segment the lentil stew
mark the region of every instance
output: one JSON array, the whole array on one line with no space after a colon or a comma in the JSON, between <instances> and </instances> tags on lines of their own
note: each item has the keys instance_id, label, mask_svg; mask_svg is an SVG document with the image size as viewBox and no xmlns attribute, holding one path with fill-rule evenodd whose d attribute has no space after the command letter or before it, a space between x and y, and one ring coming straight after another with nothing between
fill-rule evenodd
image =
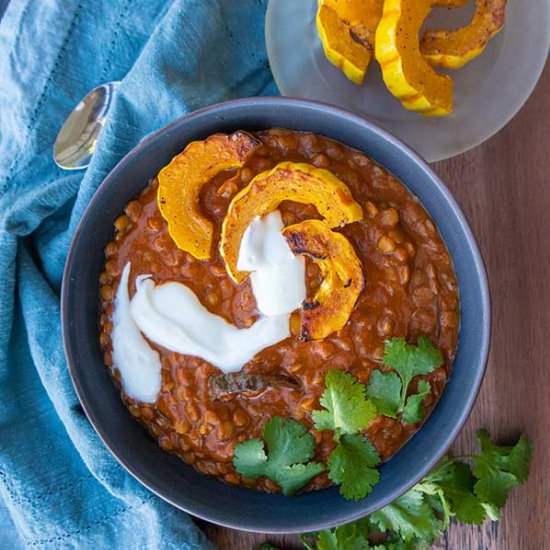
<instances>
[{"instance_id":1,"label":"lentil stew","mask_svg":"<svg viewBox=\"0 0 550 550\"><path fill-rule=\"evenodd\" d=\"M436 404L445 387L457 347L459 322L458 288L451 258L436 228L423 206L398 180L362 153L320 135L277 129L254 134L259 143L240 168L219 172L201 189L200 209L213 224L215 254L208 260L198 260L175 245L157 205L158 182L154 179L115 222L114 238L105 249L106 264L100 278L100 341L106 362L130 412L158 442L161 448L175 454L204 474L218 476L228 483L276 493L280 488L268 478L245 479L235 471L232 460L236 444L261 435L264 424L274 416L291 417L308 425L316 441L315 459L324 463L335 445L331 433L315 431L311 419L311 410L318 409L326 374L331 368L344 370L366 384L372 371L381 366L385 341L396 336L413 342L426 335L443 353L444 365L422 378L430 383L431 391L424 401L424 420ZM257 175L284 161L307 163L330 171L347 185L355 200L363 207L363 219L337 229L350 241L362 265L365 283L345 327L321 340L305 341L294 335L257 353L238 373L222 376L220 370L199 357L177 354L150 341L162 360L162 386L156 403L146 404L132 399L122 390L119 373L113 364L112 343L114 299L124 266L131 260L130 297L135 291L135 276L150 273L157 285L173 280L188 286L208 310L240 328L251 326L259 316L249 280L238 284L230 278L218 249L222 224L232 198ZM365 431L383 460L389 459L419 427L381 415ZM314 206L287 201L278 206L285 226L320 217ZM307 297L314 295L321 282L321 272L314 262L306 258ZM308 483L307 490L324 488L332 483L324 472Z\"/></svg>"}]
</instances>

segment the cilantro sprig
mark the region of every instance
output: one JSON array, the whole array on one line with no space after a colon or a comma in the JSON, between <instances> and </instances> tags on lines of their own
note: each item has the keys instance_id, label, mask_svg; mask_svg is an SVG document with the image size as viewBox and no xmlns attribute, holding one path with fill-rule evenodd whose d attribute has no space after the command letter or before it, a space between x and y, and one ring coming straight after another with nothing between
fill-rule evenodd
<instances>
[{"instance_id":1,"label":"cilantro sprig","mask_svg":"<svg viewBox=\"0 0 550 550\"><path fill-rule=\"evenodd\" d=\"M523 435L514 446L497 447L493 444L487 431L481 430L478 434L481 450L480 454L472 457L474 465L473 474L478 480L474 487L475 494L484 504L486 510L492 519L497 520L500 516L500 511L504 505L511 489L525 481L528 476L530 463L532 456L532 446L528 439Z\"/></svg>"},{"instance_id":2,"label":"cilantro sprig","mask_svg":"<svg viewBox=\"0 0 550 550\"><path fill-rule=\"evenodd\" d=\"M380 458L374 446L362 433L379 414L395 417L400 413L404 422L415 423L421 420L423 413L423 401L430 391L429 383L421 379L416 386L416 393L409 395L409 386L415 376L428 374L442 364L443 358L439 350L426 338L420 338L416 346L409 344L403 338L395 338L385 344L384 364L393 371L376 370L371 375L368 386L362 384L349 374L337 369L330 370L325 377L325 389L320 400L321 410L312 411L312 419L317 430L333 430L336 445L327 462L329 479L340 486L340 492L347 500L358 500L367 496L379 480L379 473L376 467L380 462ZM252 439L236 446L233 462L236 470L245 477L253 479L264 476L278 483L285 495L291 495L301 489L316 475L326 469L322 463L308 462L314 455L314 439L305 426L293 420L275 417L265 425L263 434L264 440Z\"/></svg>"},{"instance_id":3,"label":"cilantro sprig","mask_svg":"<svg viewBox=\"0 0 550 550\"><path fill-rule=\"evenodd\" d=\"M255 479L265 476L274 481L281 487L283 494L292 495L302 488L316 475L324 470L324 465L316 462L308 462L313 456L315 452L315 440L304 425L292 419L279 417L273 417L264 425L263 435L264 441L257 439L251 439L236 445L233 462L236 470L246 478ZM265 450L267 444L267 455Z\"/></svg>"},{"instance_id":4,"label":"cilantro sprig","mask_svg":"<svg viewBox=\"0 0 550 550\"><path fill-rule=\"evenodd\" d=\"M487 518L496 521L511 489L527 480L532 453L531 443L524 435L512 446L495 446L486 431L479 431L478 436L481 449L479 454L461 459L446 457L419 483L409 491L389 505L361 520L333 529L302 537L304 547L310 550L414 550L429 547L444 533L453 518L466 524L482 524Z\"/></svg>"},{"instance_id":5,"label":"cilantro sprig","mask_svg":"<svg viewBox=\"0 0 550 550\"><path fill-rule=\"evenodd\" d=\"M440 351L425 337L420 337L416 346L409 344L402 338L393 338L385 344L383 363L390 371L375 370L371 375L367 390L367 395L376 406L381 414L395 418L400 414L405 422L413 424L418 422L422 419L424 398L430 393L430 384L424 380L418 381L416 394L408 395L408 389L414 377L431 373L443 363L443 357Z\"/></svg>"},{"instance_id":6,"label":"cilantro sprig","mask_svg":"<svg viewBox=\"0 0 550 550\"><path fill-rule=\"evenodd\" d=\"M381 460L374 446L359 432L365 429L377 416L376 406L366 397L366 386L360 383L352 376L334 368L325 376L325 390L320 401L325 410L313 411L312 416L316 428L320 431L333 430L337 445L330 455L328 462L329 476L332 481L340 485L340 492L347 500L359 500L371 492L373 487L379 481L379 474L375 467Z\"/></svg>"}]
</instances>

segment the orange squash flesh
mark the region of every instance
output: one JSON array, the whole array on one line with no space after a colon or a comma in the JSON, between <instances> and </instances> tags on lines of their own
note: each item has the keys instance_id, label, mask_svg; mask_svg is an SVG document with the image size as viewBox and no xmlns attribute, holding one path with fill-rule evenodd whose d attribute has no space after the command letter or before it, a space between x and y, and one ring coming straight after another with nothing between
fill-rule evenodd
<instances>
[{"instance_id":1,"label":"orange squash flesh","mask_svg":"<svg viewBox=\"0 0 550 550\"><path fill-rule=\"evenodd\" d=\"M300 312L301 321L300 338L305 341L316 339L322 339L343 328L349 319L358 297L364 287L364 277L361 263L348 239L343 235L331 230L324 221L314 220L308 220L285 228L283 234L294 253L306 255L314 261L320 269L322 277L322 283L312 299L304 303Z\"/></svg>"},{"instance_id":2,"label":"orange squash flesh","mask_svg":"<svg viewBox=\"0 0 550 550\"><path fill-rule=\"evenodd\" d=\"M377 28L375 53L382 69L384 81L391 93L399 99L405 108L431 116L441 116L450 113L453 109L454 83L449 76L437 73L428 63L420 51L419 32L424 21L434 6L455 7L462 4L462 0L385 0L382 18Z\"/></svg>"},{"instance_id":3,"label":"orange squash flesh","mask_svg":"<svg viewBox=\"0 0 550 550\"><path fill-rule=\"evenodd\" d=\"M168 224L169 234L179 248L190 253L197 259L204 260L210 258L213 235L213 224L201 212L199 202L200 191L206 183L222 171L241 167L251 152L259 145L259 141L241 130L230 135L222 134L215 134L202 141L196 141L191 143L165 167L159 172L158 202L159 210Z\"/></svg>"},{"instance_id":4,"label":"orange squash flesh","mask_svg":"<svg viewBox=\"0 0 550 550\"><path fill-rule=\"evenodd\" d=\"M492 37L498 33L504 25L507 0L476 0L476 11L470 24L456 31L434 30L425 32L421 42L421 50L426 59L434 66L456 69L460 68L483 52Z\"/></svg>"},{"instance_id":5,"label":"orange squash flesh","mask_svg":"<svg viewBox=\"0 0 550 550\"><path fill-rule=\"evenodd\" d=\"M319 34L327 59L336 66L340 68L349 79L358 84L362 83L369 65L373 56L375 32L382 13L383 0L319 0L319 6L316 21Z\"/></svg>"},{"instance_id":6,"label":"orange squash flesh","mask_svg":"<svg viewBox=\"0 0 550 550\"><path fill-rule=\"evenodd\" d=\"M360 220L363 216L361 207L354 199L345 183L340 180L329 171L304 163L282 162L269 171L262 172L254 177L246 187L233 197L223 223L220 244L220 252L225 262L227 272L235 282L239 283L246 278L247 273L237 271L237 264L241 240L246 229L256 216L263 216L275 210L281 202L288 200L306 204L313 204L330 227L337 227Z\"/></svg>"},{"instance_id":7,"label":"orange squash flesh","mask_svg":"<svg viewBox=\"0 0 550 550\"><path fill-rule=\"evenodd\" d=\"M371 46L374 45L374 33L381 17L382 13L383 0L320 0L320 4L326 6L335 11L344 22L348 24L359 39L368 41Z\"/></svg>"}]
</instances>

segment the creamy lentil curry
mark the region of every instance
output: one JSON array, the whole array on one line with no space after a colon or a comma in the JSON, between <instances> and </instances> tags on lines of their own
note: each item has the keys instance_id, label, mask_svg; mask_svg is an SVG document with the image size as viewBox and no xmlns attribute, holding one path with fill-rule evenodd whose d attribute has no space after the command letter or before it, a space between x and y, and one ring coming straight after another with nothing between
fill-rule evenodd
<instances>
[{"instance_id":1,"label":"creamy lentil curry","mask_svg":"<svg viewBox=\"0 0 550 550\"><path fill-rule=\"evenodd\" d=\"M101 318L100 339L106 366L110 368L114 379L131 414L142 423L161 448L175 454L202 473L222 478L225 482L278 493L278 485L267 478L247 479L238 474L232 463L235 445L253 437L261 438L263 425L274 416L290 417L307 425L316 441L315 460L325 462L335 444L331 432L316 432L311 419L311 410L318 409L327 370L340 368L366 384L373 369L380 368L385 341L398 336L412 342L425 335L443 354L445 364L422 378L430 383L431 391L424 401L424 419L435 406L445 387L457 346L459 306L457 284L451 258L432 220L417 199L393 176L362 153L319 135L278 129L254 133L256 145L239 167L222 170L206 182L200 193L200 212L213 224L212 258L200 260L176 246L157 204L158 179L152 181L115 222L114 238L105 249L106 262L100 277ZM174 280L187 286L206 309L239 328L253 326L259 315L248 277L238 284L229 274L218 246L223 222L233 197L258 174L286 161L304 163L327 170L344 182L363 211L363 219L334 229L350 242L363 270L364 283L345 326L321 339L308 339L291 323L291 336L260 351L235 374L226 374L202 358L170 351L150 340L149 345L158 352L161 366L161 387L156 402L144 403L130 397L122 388L120 374L113 364L113 314L116 294L124 267L130 261L129 296L136 292L135 276L150 273L156 286ZM389 459L421 425L379 415L364 432L383 460ZM313 205L284 200L278 207L284 226L321 217ZM306 257L305 274L308 301L321 285L322 273L313 258ZM311 479L306 490L320 489L331 484L326 472Z\"/></svg>"}]
</instances>

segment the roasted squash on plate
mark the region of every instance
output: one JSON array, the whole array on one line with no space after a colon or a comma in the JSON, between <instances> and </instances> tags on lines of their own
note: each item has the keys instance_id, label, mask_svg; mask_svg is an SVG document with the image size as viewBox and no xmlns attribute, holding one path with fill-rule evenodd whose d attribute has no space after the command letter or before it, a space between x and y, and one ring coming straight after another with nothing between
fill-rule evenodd
<instances>
[{"instance_id":1,"label":"roasted squash on plate","mask_svg":"<svg viewBox=\"0 0 550 550\"><path fill-rule=\"evenodd\" d=\"M420 51L419 34L422 25L434 6L456 6L456 0L385 0L383 14L376 35L376 58L380 64L385 84L393 95L399 99L405 108L427 115L436 116L446 115L453 110L453 100L454 84L451 77L436 72L429 64Z\"/></svg>"},{"instance_id":2,"label":"roasted squash on plate","mask_svg":"<svg viewBox=\"0 0 550 550\"><path fill-rule=\"evenodd\" d=\"M435 6L457 8L467 4L469 0L318 0L317 27L325 55L332 63L340 68L349 79L358 84L362 84L374 52L382 69L384 81L390 92L400 100L404 107L428 116L440 116L449 114L453 109L454 83L450 76L436 72L433 67L459 69L484 51L490 39L502 29L505 18L506 0L475 0L476 8L475 15L469 24L457 31L437 30L427 30L419 42L419 33L424 22Z\"/></svg>"},{"instance_id":3,"label":"roasted squash on plate","mask_svg":"<svg viewBox=\"0 0 550 550\"><path fill-rule=\"evenodd\" d=\"M316 20L319 33L326 57L335 65L340 68L349 79L358 84L362 83L369 65L374 54L374 44L375 34L382 12L383 0L320 0Z\"/></svg>"},{"instance_id":4,"label":"roasted squash on plate","mask_svg":"<svg viewBox=\"0 0 550 550\"><path fill-rule=\"evenodd\" d=\"M494 36L502 29L505 21L505 13L507 0L476 0L476 12L470 24L456 31L437 30L425 32L421 42L421 51L424 56L432 65L452 69L458 69L477 57L484 51L490 40Z\"/></svg>"}]
</instances>

